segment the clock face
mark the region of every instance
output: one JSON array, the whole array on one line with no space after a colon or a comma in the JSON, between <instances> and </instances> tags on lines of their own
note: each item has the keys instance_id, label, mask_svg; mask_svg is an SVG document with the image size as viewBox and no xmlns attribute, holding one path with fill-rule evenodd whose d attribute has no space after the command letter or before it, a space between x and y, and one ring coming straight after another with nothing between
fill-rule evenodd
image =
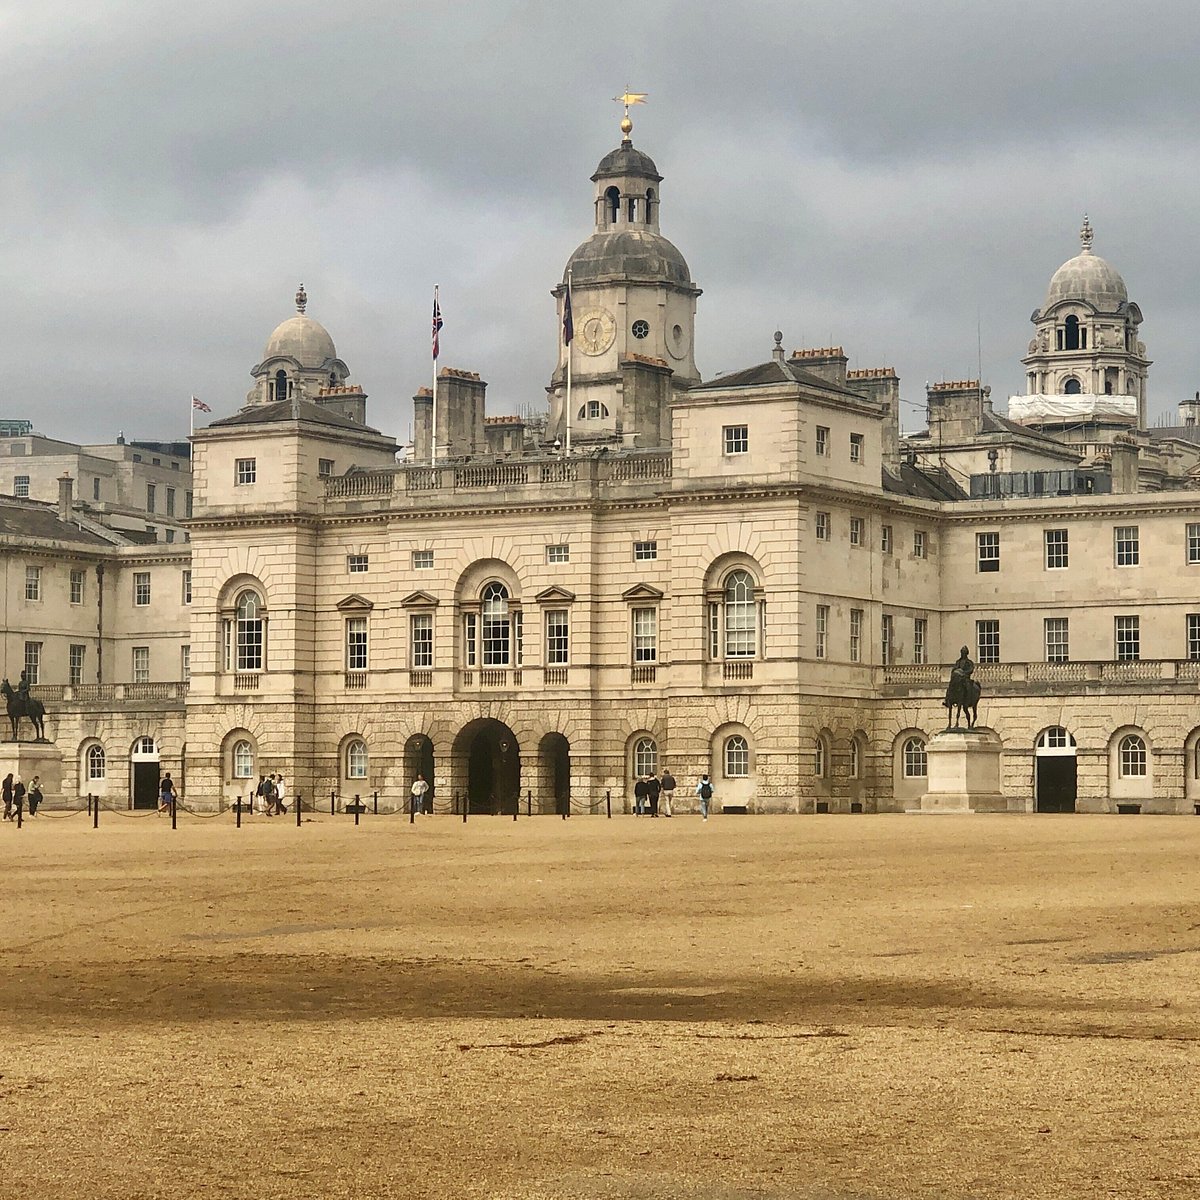
<instances>
[{"instance_id":1,"label":"clock face","mask_svg":"<svg viewBox=\"0 0 1200 1200\"><path fill-rule=\"evenodd\" d=\"M585 354L592 355L602 354L611 347L615 338L616 329L615 320L611 313L604 309L598 308L587 311L583 314L579 323L578 339Z\"/></svg>"}]
</instances>

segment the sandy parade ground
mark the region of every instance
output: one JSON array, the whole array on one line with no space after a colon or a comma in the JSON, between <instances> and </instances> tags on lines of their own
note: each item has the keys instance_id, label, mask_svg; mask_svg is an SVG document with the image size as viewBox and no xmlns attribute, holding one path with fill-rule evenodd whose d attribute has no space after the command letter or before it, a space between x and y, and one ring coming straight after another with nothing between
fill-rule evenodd
<instances>
[{"instance_id":1,"label":"sandy parade ground","mask_svg":"<svg viewBox=\"0 0 1200 1200\"><path fill-rule=\"evenodd\" d=\"M633 1198L1200 1197L1200 819L1181 817L998 816L648 817L505 818L387 817L252 820L132 817L105 812L97 831L86 816L46 815L0 832L6 919L0 939L0 995L7 1018L0 1054L0 1197L628 1197Z\"/></svg>"}]
</instances>

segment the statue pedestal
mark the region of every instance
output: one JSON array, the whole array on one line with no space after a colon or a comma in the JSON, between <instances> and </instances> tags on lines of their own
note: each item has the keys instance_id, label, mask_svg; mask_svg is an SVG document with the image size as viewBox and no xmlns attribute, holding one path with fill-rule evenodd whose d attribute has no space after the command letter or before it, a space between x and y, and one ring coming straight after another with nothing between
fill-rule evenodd
<instances>
[{"instance_id":1,"label":"statue pedestal","mask_svg":"<svg viewBox=\"0 0 1200 1200\"><path fill-rule=\"evenodd\" d=\"M17 742L0 742L0 778L11 773L28 787L34 776L38 776L46 807L57 807L63 802L62 785L63 774L61 750L52 742L21 741ZM69 799L73 801L77 798L72 795Z\"/></svg>"},{"instance_id":2,"label":"statue pedestal","mask_svg":"<svg viewBox=\"0 0 1200 1200\"><path fill-rule=\"evenodd\" d=\"M921 813L949 813L1004 812L1009 808L1001 786L1001 765L1002 743L995 731L983 726L969 730L941 732L930 739L926 746L928 788L919 805Z\"/></svg>"}]
</instances>

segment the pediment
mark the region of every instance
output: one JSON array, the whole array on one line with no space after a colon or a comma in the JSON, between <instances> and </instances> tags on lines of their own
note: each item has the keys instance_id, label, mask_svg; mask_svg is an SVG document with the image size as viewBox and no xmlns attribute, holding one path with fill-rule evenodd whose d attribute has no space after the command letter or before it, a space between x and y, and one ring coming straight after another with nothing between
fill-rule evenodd
<instances>
[{"instance_id":1,"label":"pediment","mask_svg":"<svg viewBox=\"0 0 1200 1200\"><path fill-rule=\"evenodd\" d=\"M437 607L439 600L431 594L423 590L417 590L401 600L401 607L408 608L416 608Z\"/></svg>"},{"instance_id":2,"label":"pediment","mask_svg":"<svg viewBox=\"0 0 1200 1200\"><path fill-rule=\"evenodd\" d=\"M574 601L576 597L574 593L557 585L553 585L536 594L535 601L540 604L555 603L569 603Z\"/></svg>"},{"instance_id":3,"label":"pediment","mask_svg":"<svg viewBox=\"0 0 1200 1200\"><path fill-rule=\"evenodd\" d=\"M661 600L664 595L662 591L650 585L640 582L622 593L622 598L626 601L651 600L656 601Z\"/></svg>"},{"instance_id":4,"label":"pediment","mask_svg":"<svg viewBox=\"0 0 1200 1200\"><path fill-rule=\"evenodd\" d=\"M340 611L368 611L373 609L373 602L359 594L350 594L337 603L336 608Z\"/></svg>"}]
</instances>

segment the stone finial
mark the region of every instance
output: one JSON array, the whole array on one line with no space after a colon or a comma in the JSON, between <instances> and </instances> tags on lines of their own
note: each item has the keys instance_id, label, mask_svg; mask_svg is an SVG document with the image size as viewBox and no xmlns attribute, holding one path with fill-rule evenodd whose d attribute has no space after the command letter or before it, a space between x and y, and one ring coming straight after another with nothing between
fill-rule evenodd
<instances>
[{"instance_id":1,"label":"stone finial","mask_svg":"<svg viewBox=\"0 0 1200 1200\"><path fill-rule=\"evenodd\" d=\"M784 352L782 347L783 339L783 335L782 331L776 330L773 335L774 341L774 347L772 353L772 357L777 361L783 361L784 357Z\"/></svg>"},{"instance_id":2,"label":"stone finial","mask_svg":"<svg viewBox=\"0 0 1200 1200\"><path fill-rule=\"evenodd\" d=\"M303 284L301 283L295 296L295 301L298 313L305 314L307 303L307 295Z\"/></svg>"},{"instance_id":3,"label":"stone finial","mask_svg":"<svg viewBox=\"0 0 1200 1200\"><path fill-rule=\"evenodd\" d=\"M1093 231L1088 215L1085 213L1080 233L1082 253L1088 254L1092 253Z\"/></svg>"}]
</instances>

